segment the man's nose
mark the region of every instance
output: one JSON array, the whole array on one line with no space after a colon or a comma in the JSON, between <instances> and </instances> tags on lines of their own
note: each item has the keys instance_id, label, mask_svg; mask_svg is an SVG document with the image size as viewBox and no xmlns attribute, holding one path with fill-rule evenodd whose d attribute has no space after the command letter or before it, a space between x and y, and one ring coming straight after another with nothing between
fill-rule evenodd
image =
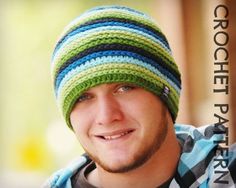
<instances>
[{"instance_id":1,"label":"man's nose","mask_svg":"<svg viewBox=\"0 0 236 188\"><path fill-rule=\"evenodd\" d=\"M123 116L122 110L120 105L118 101L117 100L114 96L103 96L105 97L100 97L97 102L97 106L96 123L99 125L111 125L111 124L116 122L122 120Z\"/></svg>"}]
</instances>

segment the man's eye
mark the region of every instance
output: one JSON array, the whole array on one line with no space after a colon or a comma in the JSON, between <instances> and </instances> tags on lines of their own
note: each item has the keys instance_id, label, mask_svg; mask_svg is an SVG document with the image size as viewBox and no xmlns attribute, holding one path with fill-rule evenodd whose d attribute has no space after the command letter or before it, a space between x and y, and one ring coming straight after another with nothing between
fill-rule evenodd
<instances>
[{"instance_id":1,"label":"man's eye","mask_svg":"<svg viewBox=\"0 0 236 188\"><path fill-rule=\"evenodd\" d=\"M77 100L78 103L85 101L91 98L91 96L87 94L83 94L80 96L79 97Z\"/></svg>"},{"instance_id":2,"label":"man's eye","mask_svg":"<svg viewBox=\"0 0 236 188\"><path fill-rule=\"evenodd\" d=\"M135 86L129 85L123 85L119 87L117 91L120 92L124 92L132 90L136 87Z\"/></svg>"}]
</instances>

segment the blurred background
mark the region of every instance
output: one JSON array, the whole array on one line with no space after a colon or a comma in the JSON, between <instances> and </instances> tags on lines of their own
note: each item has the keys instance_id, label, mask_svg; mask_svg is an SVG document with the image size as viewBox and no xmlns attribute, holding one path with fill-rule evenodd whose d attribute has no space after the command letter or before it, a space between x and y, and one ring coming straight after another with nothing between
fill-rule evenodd
<instances>
[{"instance_id":1,"label":"blurred background","mask_svg":"<svg viewBox=\"0 0 236 188\"><path fill-rule=\"evenodd\" d=\"M230 127L230 142L236 141L236 124L234 115L236 110L236 99L234 98L236 90L236 63L236 54L236 26L236 8L235 1L211 0L107 0L29 0L13 0L5 1L1 0L0 5L0 113L0 187L13 188L28 188L39 187L51 173L64 166L83 152L74 135L66 126L56 106L50 74L50 59L56 41L65 26L74 18L86 10L95 6L117 4L131 7L146 13L155 18L169 40L175 58L182 72L183 87L179 115L177 122L199 126L216 122L214 115L217 111L213 105L220 102L230 104L230 112L224 117L230 119L226 125ZM215 33L214 26L214 10L218 4L225 4L229 9L230 13L228 17L229 25L227 32L230 37L230 42L227 48L230 54L229 65L230 75L230 95L221 95L213 93L214 84L214 52L216 48L213 38ZM224 11L221 16L224 17Z\"/></svg>"}]
</instances>

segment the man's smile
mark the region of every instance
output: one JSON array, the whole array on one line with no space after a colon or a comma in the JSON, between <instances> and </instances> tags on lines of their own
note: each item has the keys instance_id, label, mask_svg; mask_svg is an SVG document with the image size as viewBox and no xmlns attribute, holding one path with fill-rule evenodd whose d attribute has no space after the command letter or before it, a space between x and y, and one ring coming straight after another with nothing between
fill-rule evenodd
<instances>
[{"instance_id":1,"label":"man's smile","mask_svg":"<svg viewBox=\"0 0 236 188\"><path fill-rule=\"evenodd\" d=\"M133 129L123 129L125 130L120 130L108 132L103 133L94 135L98 138L102 139L106 141L116 140L122 138L127 135L130 134L136 130Z\"/></svg>"}]
</instances>

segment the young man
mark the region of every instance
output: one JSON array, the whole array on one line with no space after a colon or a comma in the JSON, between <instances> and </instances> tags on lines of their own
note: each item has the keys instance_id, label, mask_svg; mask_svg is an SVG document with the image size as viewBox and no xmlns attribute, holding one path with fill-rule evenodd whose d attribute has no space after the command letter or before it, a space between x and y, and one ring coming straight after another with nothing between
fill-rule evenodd
<instances>
[{"instance_id":1,"label":"young man","mask_svg":"<svg viewBox=\"0 0 236 188\"><path fill-rule=\"evenodd\" d=\"M221 140L225 129L222 125L197 128L191 126L175 124L178 111L178 106L181 87L180 73L171 53L168 43L164 35L151 18L140 12L126 7L114 6L96 7L84 13L68 25L57 44L53 55L52 66L52 72L57 100L69 127L73 130L86 153L65 168L57 172L46 182L45 187L56 187L65 188L76 187L91 188L95 187L114 188L119 187L126 188L131 187L144 188L167 187L233 187L236 181L235 168L235 156L228 155L226 173L220 177L215 170L217 160L224 161L220 164L221 170L226 163L221 155L216 154L218 148L217 141Z\"/></svg>"}]
</instances>

